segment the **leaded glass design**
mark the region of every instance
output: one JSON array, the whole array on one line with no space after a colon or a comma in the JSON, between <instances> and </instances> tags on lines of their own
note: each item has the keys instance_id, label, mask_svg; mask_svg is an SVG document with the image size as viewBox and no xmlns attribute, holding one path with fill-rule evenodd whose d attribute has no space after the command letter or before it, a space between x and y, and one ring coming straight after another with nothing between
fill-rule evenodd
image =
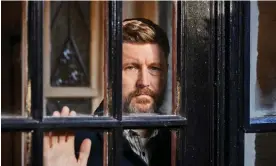
<instances>
[{"instance_id":1,"label":"leaded glass design","mask_svg":"<svg viewBox=\"0 0 276 166\"><path fill-rule=\"evenodd\" d=\"M89 2L51 2L51 86L64 86L68 87L83 86L90 86L89 69L90 60L89 55L90 50L89 47L90 40L89 19L89 13L90 9Z\"/></svg>"},{"instance_id":2,"label":"leaded glass design","mask_svg":"<svg viewBox=\"0 0 276 166\"><path fill-rule=\"evenodd\" d=\"M52 76L51 81L52 85L59 86L76 86L87 85L88 81L87 73L85 71L83 67L83 63L81 60L79 54L78 56L78 51L75 44L74 43L70 38L66 43L62 52L58 59L58 66L54 72Z\"/></svg>"}]
</instances>

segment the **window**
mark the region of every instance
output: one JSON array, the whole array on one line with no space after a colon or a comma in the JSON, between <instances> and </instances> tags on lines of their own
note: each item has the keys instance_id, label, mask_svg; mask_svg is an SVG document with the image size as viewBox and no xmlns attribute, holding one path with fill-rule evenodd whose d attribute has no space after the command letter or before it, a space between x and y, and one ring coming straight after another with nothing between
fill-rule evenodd
<instances>
[{"instance_id":1,"label":"window","mask_svg":"<svg viewBox=\"0 0 276 166\"><path fill-rule=\"evenodd\" d=\"M180 66L177 62L177 49L173 49L169 58L173 67L170 72L174 80L169 91L174 91L171 96L173 103L169 115L142 117L124 117L121 110L122 68L122 35L123 2L25 2L17 4L21 7L20 35L19 44L22 48L22 52L18 54L21 59L21 66L27 70L22 70L23 77L21 81L22 87L21 91L22 95L21 101L23 107L19 109L22 113L9 115L10 111L2 115L2 134L18 132L25 136L31 144L24 139L19 139L26 148L18 147L24 153L14 153L22 162L9 164L14 165L43 165L43 135L49 131L70 130L77 132L81 130L99 131L104 134L103 151L103 165L118 165L120 161L123 129L134 128L166 128L171 129L172 145L171 149L172 153L171 163L181 162L181 158L177 157L183 149L178 146L183 144L180 138L186 123L186 119L181 112L179 102L180 86ZM173 26L171 42L176 46L176 28L181 26L177 19L177 2L165 3L152 2L146 3L128 2L123 5L136 5L146 8L147 13L129 12L134 16L147 17L158 22L159 18L157 10L159 6L173 17L169 22L162 20L164 28L172 22ZM79 116L58 118L52 117L53 111L61 109L65 104L76 111ZM104 107L104 116L91 116L101 103ZM156 8L155 13L148 10L152 7ZM170 10L164 7L169 3ZM129 17L129 13L125 13L124 17ZM26 104L27 99L31 102Z\"/></svg>"},{"instance_id":2,"label":"window","mask_svg":"<svg viewBox=\"0 0 276 166\"><path fill-rule=\"evenodd\" d=\"M2 140L6 147L11 147L12 151L8 151L7 165L43 165L43 134L52 131L68 130L76 132L85 131L102 133L103 137L102 148L102 165L119 165L122 158L123 132L126 129L156 128L169 130L170 136L171 165L209 165L216 166L227 165L231 166L244 165L244 145L245 133L273 130L273 124L250 124L249 112L250 59L250 2L196 1L145 2L141 1L129 2L116 1L108 2L30 2L3 2L2 28L6 30L1 37L2 41L14 40L15 45L8 42L2 42L2 58L2 73L5 82L3 94L13 94L13 97L2 98L2 103L7 104L2 109L1 125ZM145 116L137 117L123 116L122 109L122 22L124 18L145 17L157 22L168 34L171 47L169 75L168 94L169 106L165 115ZM64 117L58 118L50 116L55 110L69 104L79 115L75 117ZM20 86L16 82L6 71L18 70L16 64L9 68L13 61L10 57L19 57L22 70L22 76L15 79L21 80ZM8 32L14 28L18 30L17 37L10 37ZM103 107L102 116L95 116L95 112L99 105ZM17 24L11 26L9 21L14 14L17 19ZM14 100L21 91L20 99ZM15 86L21 87L15 93ZM15 12L9 12L17 6Z\"/></svg>"},{"instance_id":3,"label":"window","mask_svg":"<svg viewBox=\"0 0 276 166\"><path fill-rule=\"evenodd\" d=\"M249 78L246 82L250 89L248 94L250 94L249 100L250 102L250 107L245 110L245 139L244 164L255 166L265 165L269 166L274 165L275 161L274 153L275 146L274 142L275 138L275 128L276 130L275 121L275 75L275 52L276 50L273 43L275 43L275 28L276 26L275 21L276 15L275 11L276 7L276 2L250 2L250 12L247 13L250 17L250 24L247 24L250 30L250 55L247 61L250 62L250 74Z\"/></svg>"}]
</instances>

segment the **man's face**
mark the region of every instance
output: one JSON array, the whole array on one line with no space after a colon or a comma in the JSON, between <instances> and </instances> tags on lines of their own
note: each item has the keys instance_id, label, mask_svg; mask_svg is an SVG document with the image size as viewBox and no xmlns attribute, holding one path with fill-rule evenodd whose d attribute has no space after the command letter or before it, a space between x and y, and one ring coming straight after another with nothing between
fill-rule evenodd
<instances>
[{"instance_id":1,"label":"man's face","mask_svg":"<svg viewBox=\"0 0 276 166\"><path fill-rule=\"evenodd\" d=\"M122 74L123 105L124 113L154 113L160 106L163 101L167 78L167 63L166 59L164 55L159 48L158 44L141 44L123 43L123 51Z\"/></svg>"}]
</instances>

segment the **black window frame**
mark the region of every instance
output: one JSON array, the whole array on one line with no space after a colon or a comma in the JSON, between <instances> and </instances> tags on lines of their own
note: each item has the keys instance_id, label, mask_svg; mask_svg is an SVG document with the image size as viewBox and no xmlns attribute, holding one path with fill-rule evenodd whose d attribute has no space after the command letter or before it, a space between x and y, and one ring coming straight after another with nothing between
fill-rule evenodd
<instances>
[{"instance_id":1,"label":"black window frame","mask_svg":"<svg viewBox=\"0 0 276 166\"><path fill-rule=\"evenodd\" d=\"M225 19L221 19L225 24L225 45L224 49L225 53L223 57L225 60L220 63L222 72L221 75L224 80L222 91L224 100L220 101L224 111L220 111L221 114L219 135L221 141L218 141L222 153L219 158L220 165L239 166L244 166L245 156L245 134L250 133L267 133L276 131L276 124L274 123L254 124L250 123L250 45L250 16L251 18L250 9L251 11L250 1L244 1L242 2L224 2Z\"/></svg>"},{"instance_id":2,"label":"black window frame","mask_svg":"<svg viewBox=\"0 0 276 166\"><path fill-rule=\"evenodd\" d=\"M177 1L177 22L176 26L177 32L177 79L180 83L181 93L180 110L185 111L175 116L164 116L159 119L155 117L141 118L123 118L121 111L121 90L121 72L115 72L121 70L121 56L122 51L121 44L122 2L118 1L108 2L108 18L106 24L108 28L107 47L108 84L107 91L112 94L106 103L112 110L112 117L84 117L55 119L57 118L43 118L42 109L43 104L42 71L43 45L42 41L43 15L43 2L28 1L28 48L30 69L30 78L32 82L31 118L1 117L2 132L32 131L32 165L42 165L43 159L43 132L55 129L71 129L76 130L81 129L113 131L112 137L113 147L112 156L110 160L111 165L119 165L122 130L127 128L151 127L181 129L177 158L179 165L244 166L244 133L273 132L276 128L275 124L255 125L249 125L249 102L250 28L250 2L240 1L205 1L197 2ZM203 32L203 26L206 22L208 28ZM198 26L200 31L196 30Z\"/></svg>"},{"instance_id":3,"label":"black window frame","mask_svg":"<svg viewBox=\"0 0 276 166\"><path fill-rule=\"evenodd\" d=\"M121 110L121 101L122 77L121 73L122 47L122 2L110 1L112 2L107 2L108 10L108 19L106 19L106 25L108 29L107 36L108 43L106 48L108 51L107 62L108 82L107 93L112 94L107 100L106 104L110 106L109 108L111 113L111 117L91 117L61 118L43 117L43 55L43 2L28 1L28 51L29 71L31 83L31 117L27 118L21 117L1 117L2 132L21 132L32 131L32 165L43 165L43 138L44 132L52 130L67 129L73 130L84 129L102 131L109 131L113 133L111 138L112 142L112 154L110 159L109 157L109 165L119 165L121 154L121 139L123 129L130 128L180 128L186 125L186 119L180 115L156 117L141 117L137 118L127 117L123 118Z\"/></svg>"}]
</instances>

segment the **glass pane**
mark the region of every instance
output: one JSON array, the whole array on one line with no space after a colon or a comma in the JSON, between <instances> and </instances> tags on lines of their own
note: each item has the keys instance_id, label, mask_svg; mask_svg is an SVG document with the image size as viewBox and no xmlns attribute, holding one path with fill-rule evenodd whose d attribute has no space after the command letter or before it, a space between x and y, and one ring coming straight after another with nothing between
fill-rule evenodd
<instances>
[{"instance_id":1,"label":"glass pane","mask_svg":"<svg viewBox=\"0 0 276 166\"><path fill-rule=\"evenodd\" d=\"M151 115L155 115L159 114L163 115L168 114L172 114L173 103L172 102L172 91L174 91L173 87L177 87L173 83L172 76L173 72L172 71L172 40L174 40L172 33L172 9L173 3L169 2L165 2L149 1L145 2L139 1L123 1L123 19L130 19L123 22L123 37L122 78L122 85L123 115L127 116L136 114ZM133 18L146 18L143 20L132 19ZM151 38L158 38L157 41ZM154 44L146 45L150 43L156 43ZM155 34L161 35L156 37ZM149 27L157 27L152 29ZM158 43L160 47L157 46Z\"/></svg>"},{"instance_id":2,"label":"glass pane","mask_svg":"<svg viewBox=\"0 0 276 166\"><path fill-rule=\"evenodd\" d=\"M71 110L76 112L78 116L79 115L89 115L93 114L91 106L91 98L51 98L47 100L47 115L49 116L53 115L53 112L56 111L61 111L64 106L66 106Z\"/></svg>"},{"instance_id":3,"label":"glass pane","mask_svg":"<svg viewBox=\"0 0 276 166\"><path fill-rule=\"evenodd\" d=\"M169 129L159 129L155 128L153 129L125 129L123 132L123 157L124 155L122 162L125 162L124 159L128 159L134 166L134 163L138 165L171 165L171 161L172 159L171 157L173 151L173 157L176 157L176 148L171 149L172 147L172 141L171 137L172 131ZM137 161L133 160L131 160L131 156L136 156L138 157ZM176 135L177 135L175 132L175 143L177 142ZM176 160L174 159L173 159L174 162Z\"/></svg>"},{"instance_id":4,"label":"glass pane","mask_svg":"<svg viewBox=\"0 0 276 166\"><path fill-rule=\"evenodd\" d=\"M276 137L276 133L256 133L251 134L245 134L245 151L244 153L245 157L245 161L244 165L247 166L274 166L276 161L275 155L276 153L276 145L275 141Z\"/></svg>"},{"instance_id":5,"label":"glass pane","mask_svg":"<svg viewBox=\"0 0 276 166\"><path fill-rule=\"evenodd\" d=\"M58 158L63 157L67 158L72 163L77 161L78 156L84 153L89 153L88 164L86 165L103 165L103 159L108 159L107 155L109 155L107 149L107 144L103 144L107 138L103 132L89 131L85 130L73 132L59 130L55 132L44 133L44 162L50 165L59 165L54 163ZM122 165L144 165L146 162L150 165L171 165L171 152L177 151L175 150L177 149L171 150L171 134L172 132L168 129L152 129L148 130L142 129L127 129L123 131L123 136L122 145L123 147L121 161ZM108 145L110 149L112 149L110 141ZM84 145L82 149L80 149L80 145ZM91 147L90 141L92 141L92 145ZM60 155L62 153L65 155Z\"/></svg>"},{"instance_id":6,"label":"glass pane","mask_svg":"<svg viewBox=\"0 0 276 166\"><path fill-rule=\"evenodd\" d=\"M90 2L51 2L51 86L90 86L90 72L89 68L90 56L90 49L89 45L90 41L90 18L89 20Z\"/></svg>"},{"instance_id":7,"label":"glass pane","mask_svg":"<svg viewBox=\"0 0 276 166\"><path fill-rule=\"evenodd\" d=\"M31 133L25 132L1 132L1 165L4 166L12 166L10 165L17 166L23 166L30 165L31 163Z\"/></svg>"},{"instance_id":8,"label":"glass pane","mask_svg":"<svg viewBox=\"0 0 276 166\"><path fill-rule=\"evenodd\" d=\"M2 78L1 87L2 90L1 95L3 96L1 99L1 110L2 116L19 116L28 115L29 113L26 108L31 103L26 99L29 97L30 91L28 91L28 83L27 48L27 3L23 2L11 2L7 1L2 3L1 11L2 15L1 26L1 41L3 41L1 44L1 80ZM13 14L10 14L10 11L13 11Z\"/></svg>"},{"instance_id":9,"label":"glass pane","mask_svg":"<svg viewBox=\"0 0 276 166\"><path fill-rule=\"evenodd\" d=\"M103 141L104 133L100 132L83 130L78 131L53 131L44 133L44 144L43 142L44 149L43 154L44 152L44 166L61 165L78 165L75 163L83 163L79 165L98 166L103 165L103 160L108 158L102 156L107 155L103 148L104 146Z\"/></svg>"},{"instance_id":10,"label":"glass pane","mask_svg":"<svg viewBox=\"0 0 276 166\"><path fill-rule=\"evenodd\" d=\"M275 34L276 24L275 20L276 16L276 2L251 2L251 24L250 26L251 30L250 34L251 38L251 46L250 50L251 54L250 58L250 71L251 69L250 78L250 113L251 123L276 123L276 59L275 57L276 49L275 45L276 41L276 32Z\"/></svg>"}]
</instances>

